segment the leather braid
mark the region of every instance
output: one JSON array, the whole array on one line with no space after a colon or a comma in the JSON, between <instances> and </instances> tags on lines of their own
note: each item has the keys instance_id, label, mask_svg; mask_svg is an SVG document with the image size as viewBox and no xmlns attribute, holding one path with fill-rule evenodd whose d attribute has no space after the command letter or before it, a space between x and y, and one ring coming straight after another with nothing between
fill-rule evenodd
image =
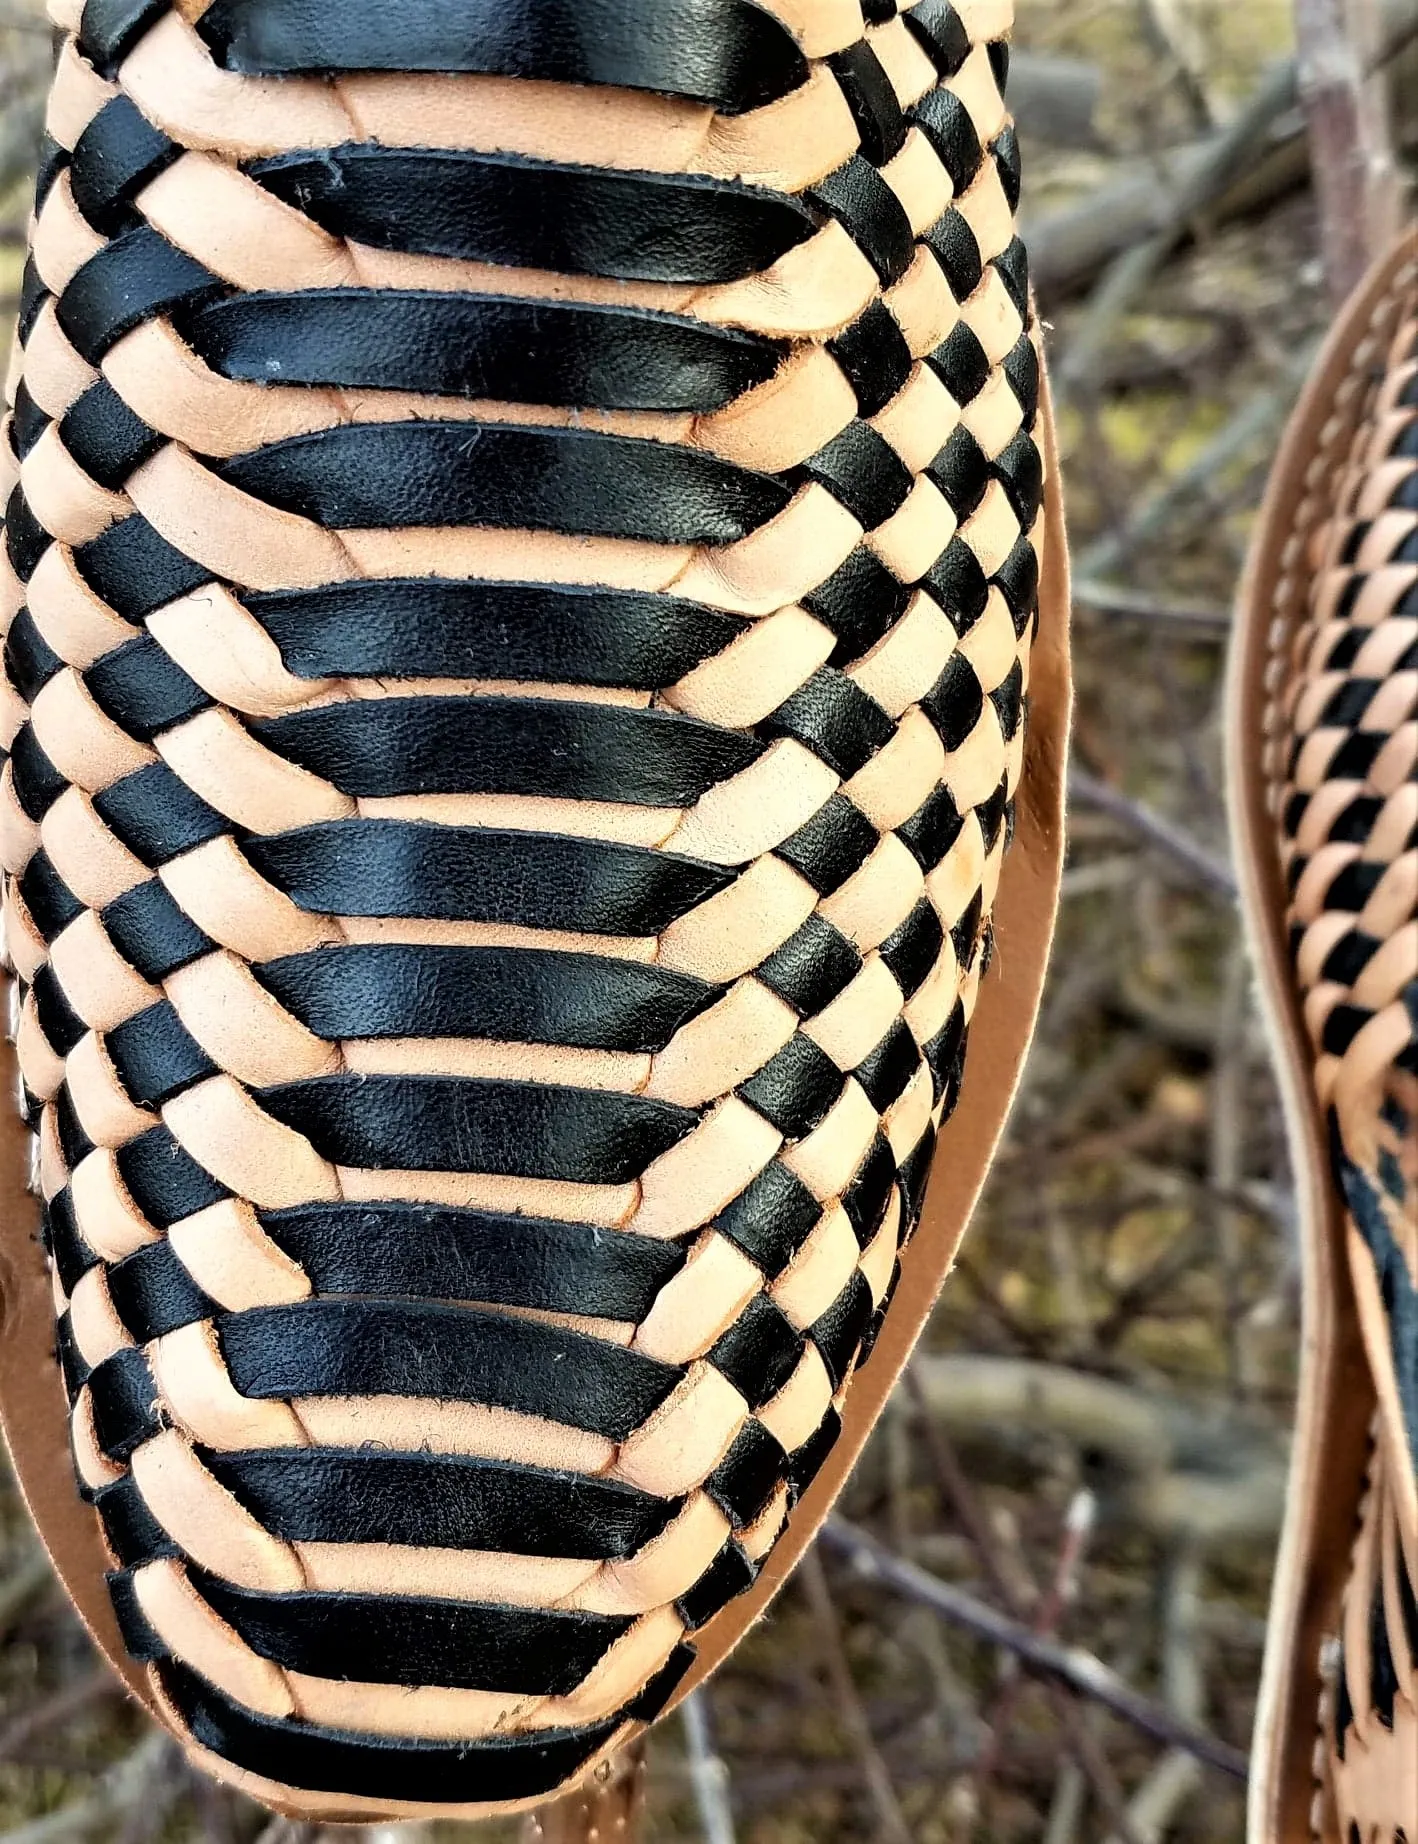
<instances>
[{"instance_id":1,"label":"leather braid","mask_svg":"<svg viewBox=\"0 0 1418 1844\"><path fill-rule=\"evenodd\" d=\"M920 1206L935 1133L955 1102L1022 761L1042 493L1036 343L1015 219L1019 154L1003 101L1011 8L1000 0L759 8L702 0L668 38L652 4L536 5L518 34L500 9L305 5L299 0L66 4L9 399L1 852L25 1111L33 1127L79 1480L103 1520L119 1622L174 1727L224 1772L312 1811L511 1806L555 1790L664 1707L693 1658L693 1633L749 1586L835 1439L843 1393L877 1337Z\"/></svg>"},{"instance_id":2,"label":"leather braid","mask_svg":"<svg viewBox=\"0 0 1418 1844\"><path fill-rule=\"evenodd\" d=\"M1293 965L1313 1054L1316 1095L1328 1123L1336 1188L1346 1208L1348 1265L1378 1406L1374 1455L1345 1597L1337 1667L1324 1714L1319 1766L1344 1835L1389 1844L1418 1822L1418 1628L1413 1611L1418 1571L1418 967L1418 270L1410 261L1383 303L1330 421L1277 589L1267 734L1269 778L1287 888Z\"/></svg>"}]
</instances>

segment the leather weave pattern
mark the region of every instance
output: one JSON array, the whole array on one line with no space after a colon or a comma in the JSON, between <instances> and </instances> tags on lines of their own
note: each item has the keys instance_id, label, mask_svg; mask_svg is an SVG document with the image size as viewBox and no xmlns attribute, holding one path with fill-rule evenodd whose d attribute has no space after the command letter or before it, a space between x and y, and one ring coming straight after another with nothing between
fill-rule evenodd
<instances>
[{"instance_id":1,"label":"leather weave pattern","mask_svg":"<svg viewBox=\"0 0 1418 1844\"><path fill-rule=\"evenodd\" d=\"M229 1776L322 1811L515 1805L557 1789L664 1707L693 1658L694 1633L750 1585L835 1438L843 1395L879 1330L960 1075L1023 754L1043 479L1034 433L1040 368L1015 217L1019 152L1003 99L1011 8L1002 0L691 5L565 4L314 7L308 0L55 0L63 29L8 400L1 852L19 1048L81 1489L103 1522L118 1620L174 1728Z\"/></svg>"},{"instance_id":2,"label":"leather weave pattern","mask_svg":"<svg viewBox=\"0 0 1418 1844\"><path fill-rule=\"evenodd\" d=\"M1349 448L1319 459L1276 594L1277 622L1266 726L1269 775L1287 885L1293 964L1313 1053L1316 1095L1329 1125L1333 1171L1345 1207L1348 1263L1377 1406L1370 1482L1358 1523L1320 1749L1321 1776L1341 1838L1388 1844L1418 1829L1418 1202L1418 270L1409 263L1365 348L1334 430L1355 429Z\"/></svg>"}]
</instances>

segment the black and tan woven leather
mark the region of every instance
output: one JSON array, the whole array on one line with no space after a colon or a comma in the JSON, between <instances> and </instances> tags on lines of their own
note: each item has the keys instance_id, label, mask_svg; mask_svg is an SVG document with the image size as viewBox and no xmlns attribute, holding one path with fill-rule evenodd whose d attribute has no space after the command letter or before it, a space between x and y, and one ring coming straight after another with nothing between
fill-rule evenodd
<instances>
[{"instance_id":1,"label":"black and tan woven leather","mask_svg":"<svg viewBox=\"0 0 1418 1844\"><path fill-rule=\"evenodd\" d=\"M1418 1836L1418 1174L1418 241L1410 239L1352 342L1349 365L1314 424L1312 459L1273 586L1262 761L1287 906L1290 970L1308 1050L1315 1114L1340 1220L1347 1299L1358 1333L1354 1367L1335 1381L1353 1404L1373 1406L1373 1446L1362 1502L1351 1501L1346 1582L1331 1608L1317 1764L1321 1790L1313 1815L1315 1836L1341 1844L1391 1844ZM1317 1566L1307 1596L1323 1603L1322 1570Z\"/></svg>"},{"instance_id":2,"label":"black and tan woven leather","mask_svg":"<svg viewBox=\"0 0 1418 1844\"><path fill-rule=\"evenodd\" d=\"M1019 153L1003 101L1011 8L999 0L777 0L462 3L56 0L62 28L4 438L6 671L0 834L18 1035L80 1483L103 1523L118 1621L172 1727L229 1777L321 1807L509 1806L556 1789L662 1709L693 1659L696 1631L752 1582L835 1439L843 1395L882 1325L942 1120L954 1106L1023 755L1043 479L1034 429L1040 370L1015 219Z\"/></svg>"}]
</instances>

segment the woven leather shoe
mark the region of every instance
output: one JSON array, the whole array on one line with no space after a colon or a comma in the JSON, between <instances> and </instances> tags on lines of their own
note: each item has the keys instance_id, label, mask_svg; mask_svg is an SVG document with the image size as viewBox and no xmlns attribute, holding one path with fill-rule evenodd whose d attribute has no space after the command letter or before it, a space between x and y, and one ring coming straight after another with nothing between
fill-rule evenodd
<instances>
[{"instance_id":1,"label":"woven leather shoe","mask_svg":"<svg viewBox=\"0 0 1418 1844\"><path fill-rule=\"evenodd\" d=\"M23 1105L43 1223L30 1240L20 1123L6 1145L4 1411L19 1476L69 1591L137 1694L213 1772L287 1812L347 1819L515 1809L586 1775L724 1655L801 1553L858 1451L945 1274L1001 1124L1032 1019L1054 909L1066 696L1063 533L1016 207L1019 151L1003 100L1011 9L1001 0L693 0L55 0L62 31L10 396L0 839Z\"/></svg>"},{"instance_id":2,"label":"woven leather shoe","mask_svg":"<svg viewBox=\"0 0 1418 1844\"><path fill-rule=\"evenodd\" d=\"M1418 234L1410 233L1361 287L1336 326L1290 427L1267 494L1245 587L1231 689L1234 813L1247 911L1279 1058L1301 1205L1305 1326L1295 1455L1272 1613L1252 1785L1251 1844L1413 1844L1418 1838L1418 1048Z\"/></svg>"}]
</instances>

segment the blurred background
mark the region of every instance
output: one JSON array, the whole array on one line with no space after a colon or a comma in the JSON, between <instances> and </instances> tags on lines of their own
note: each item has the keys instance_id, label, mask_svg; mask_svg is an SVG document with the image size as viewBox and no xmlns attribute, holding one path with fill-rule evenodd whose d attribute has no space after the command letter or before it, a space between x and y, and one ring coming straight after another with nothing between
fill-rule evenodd
<instances>
[{"instance_id":1,"label":"blurred background","mask_svg":"<svg viewBox=\"0 0 1418 1844\"><path fill-rule=\"evenodd\" d=\"M914 1363L845 1494L838 1523L708 1690L655 1734L646 1844L1240 1844L1244 1779L1283 1486L1298 1318L1293 1202L1281 1123L1239 932L1221 800L1219 705L1232 597L1267 461L1331 310L1324 257L1339 225L1317 206L1287 0L1020 0L1011 90L1025 151L1026 233L1058 391L1074 560L1077 705L1070 851L1051 980L1027 1076L981 1210ZM270 1817L192 1775L100 1672L5 1483L0 1489L0 1844L315 1843L321 1833ZM0 326L14 313L51 39L32 0L0 0ZM1384 70L1400 163L1418 157L1418 0L1365 0L1371 64ZM443 1826L327 1835L352 1840L510 1839L517 1828ZM1079 1696L1023 1667L1040 1663L1114 1674ZM872 1542L903 1563L885 1581L861 1563Z\"/></svg>"}]
</instances>

